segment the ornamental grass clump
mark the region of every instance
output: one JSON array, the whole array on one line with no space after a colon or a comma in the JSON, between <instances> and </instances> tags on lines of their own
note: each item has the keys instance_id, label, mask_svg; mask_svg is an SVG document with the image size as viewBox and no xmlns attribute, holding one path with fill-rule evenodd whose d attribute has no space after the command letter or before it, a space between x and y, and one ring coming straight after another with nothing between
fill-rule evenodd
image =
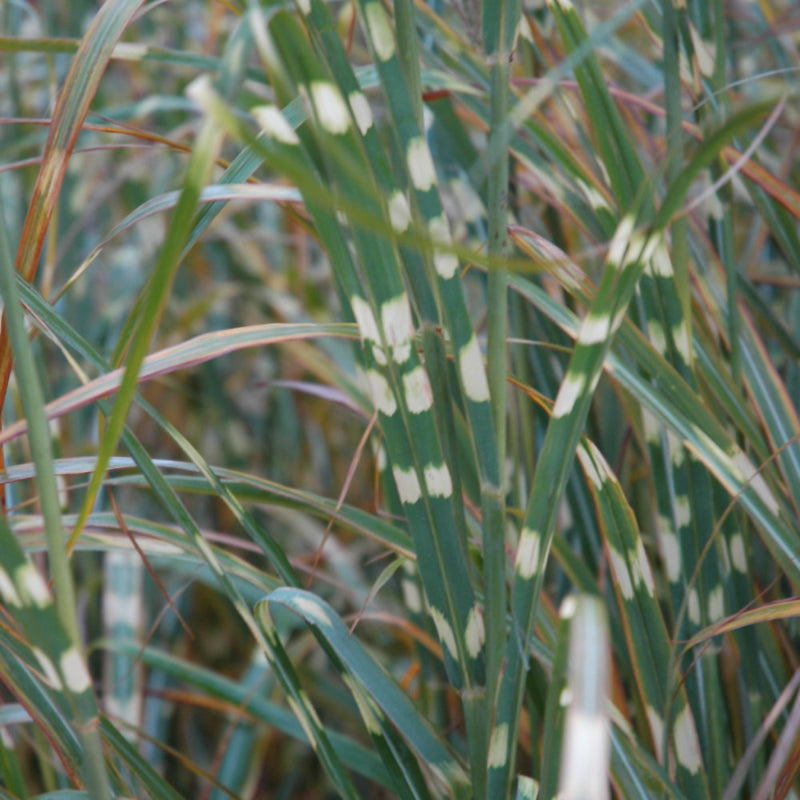
<instances>
[{"instance_id":1,"label":"ornamental grass clump","mask_svg":"<svg viewBox=\"0 0 800 800\"><path fill-rule=\"evenodd\" d=\"M800 570L797 282L800 262L791 76L797 57L778 3L737 7L667 0L613 4L382 0L144 4L138 0L4 7L0 251L3 510L0 520L1 789L7 797L225 797L682 798L793 797L798 792L797 600Z\"/></svg>"}]
</instances>

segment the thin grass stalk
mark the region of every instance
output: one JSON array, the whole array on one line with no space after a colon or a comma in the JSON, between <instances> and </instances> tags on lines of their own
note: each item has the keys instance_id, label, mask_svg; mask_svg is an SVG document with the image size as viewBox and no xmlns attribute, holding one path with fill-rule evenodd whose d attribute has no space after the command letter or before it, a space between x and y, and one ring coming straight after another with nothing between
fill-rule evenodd
<instances>
[{"instance_id":1,"label":"thin grass stalk","mask_svg":"<svg viewBox=\"0 0 800 800\"><path fill-rule=\"evenodd\" d=\"M172 65L200 72L217 73L221 68L221 58L199 53L141 44L137 42L134 47L127 46L126 42L117 42L111 52L110 57L111 61L150 63L165 65ZM83 40L65 38L13 37L0 36L0 52L15 53L42 53L50 57L60 54L74 54L80 52ZM264 75L256 70L247 70L247 77L263 81ZM144 0L127 0L141 6Z\"/></svg>"},{"instance_id":2,"label":"thin grass stalk","mask_svg":"<svg viewBox=\"0 0 800 800\"><path fill-rule=\"evenodd\" d=\"M167 783L162 776L155 771L151 765L108 719L103 718L100 723L100 730L105 741L110 750L121 762L127 766L136 777L138 785L145 788L154 800L183 800L180 794ZM91 794L87 800L94 800Z\"/></svg>"},{"instance_id":3,"label":"thin grass stalk","mask_svg":"<svg viewBox=\"0 0 800 800\"><path fill-rule=\"evenodd\" d=\"M80 668L87 675L78 623L75 591L65 545L58 492L53 466L52 441L44 407L44 398L26 328L16 284L16 273L10 238L4 215L0 208L0 295L3 301L4 322L12 354L16 360L16 374L23 407L28 421L28 437L35 467L39 501L42 511L56 598L56 612L65 632L68 645L81 660ZM85 719L86 724L81 731L84 748L85 770L84 777L89 788L99 799L110 797L110 787L100 739L92 719ZM96 717L96 706L89 711Z\"/></svg>"},{"instance_id":4,"label":"thin grass stalk","mask_svg":"<svg viewBox=\"0 0 800 800\"><path fill-rule=\"evenodd\" d=\"M16 274L9 235L2 210L0 208L0 294L3 300L4 318L10 346L17 365L16 370L20 394L28 421L30 446L36 470L39 501L41 506L48 546L49 561L56 595L56 610L69 643L79 658L83 659L83 650L78 623L76 601L72 576L65 546L58 493L52 459L52 442L44 408L44 399L26 329L16 285ZM95 726L88 723L81 732L84 747L85 771L84 777L92 795L101 800L110 797L110 787L100 739ZM80 664L81 669L86 670L85 663Z\"/></svg>"},{"instance_id":5,"label":"thin grass stalk","mask_svg":"<svg viewBox=\"0 0 800 800\"><path fill-rule=\"evenodd\" d=\"M5 741L0 741L0 777L10 793L14 796L22 798L26 796L26 789L22 770L22 766L13 746Z\"/></svg>"},{"instance_id":6,"label":"thin grass stalk","mask_svg":"<svg viewBox=\"0 0 800 800\"><path fill-rule=\"evenodd\" d=\"M509 180L508 150L510 137L509 101L510 93L509 80L513 41L508 41L505 35L507 17L519 16L519 4L512 1L500 0L494 3L484 3L483 32L485 53L490 65L490 126L485 165L488 181L487 203L489 256L500 262L508 251L507 223ZM507 393L506 389L507 367L508 311L507 270L495 265L488 273L487 369L499 464L504 469L506 453L507 427Z\"/></svg>"},{"instance_id":7,"label":"thin grass stalk","mask_svg":"<svg viewBox=\"0 0 800 800\"><path fill-rule=\"evenodd\" d=\"M661 0L663 25L662 29L664 86L664 100L666 119L667 165L667 176L670 181L675 180L680 173L684 162L682 96L679 55L679 34L677 17L674 7L674 0ZM683 311L684 319L691 321L691 308L689 274L689 259L686 218L682 216L674 219L670 226L670 235L672 258L676 287Z\"/></svg>"},{"instance_id":8,"label":"thin grass stalk","mask_svg":"<svg viewBox=\"0 0 800 800\"><path fill-rule=\"evenodd\" d=\"M507 457L507 386L509 311L507 281L509 272L502 266L496 266L488 272L487 321L487 374L500 477L499 491L490 504L491 518L484 521L484 574L487 638L487 696L492 709L498 688L504 648L507 640L506 623L507 594L505 568L505 473ZM520 15L520 4L515 0L501 0L483 4L482 28L484 52L490 64L490 124L485 166L487 172L488 254L490 259L500 264L508 254L509 143L511 135L509 108L510 90L510 67ZM486 720L488 742L496 722L489 713Z\"/></svg>"},{"instance_id":9,"label":"thin grass stalk","mask_svg":"<svg viewBox=\"0 0 800 800\"><path fill-rule=\"evenodd\" d=\"M545 699L544 711L541 724L541 757L538 775L540 797L548 798L557 797L560 762L559 754L562 748L566 707L564 701L564 693L567 687L567 676L570 646L569 631L569 620L562 615L559 619L556 640Z\"/></svg>"},{"instance_id":10,"label":"thin grass stalk","mask_svg":"<svg viewBox=\"0 0 800 800\"><path fill-rule=\"evenodd\" d=\"M643 748L641 742L631 735L626 722L614 722L611 733L611 769L614 785L619 795L627 800L651 800L655 796L662 797L666 800L694 800L694 798L681 792L665 769Z\"/></svg>"},{"instance_id":11,"label":"thin grass stalk","mask_svg":"<svg viewBox=\"0 0 800 800\"><path fill-rule=\"evenodd\" d=\"M768 436L770 452L776 453L781 472L789 488L790 503L796 515L800 504L800 442L797 437L800 426L800 418L790 393L774 364L770 360L764 342L760 340L751 321L743 320L741 345L743 357L743 374L747 382L748 392L757 402L758 408L762 409L760 421ZM768 457L759 455L760 460L765 461Z\"/></svg>"},{"instance_id":12,"label":"thin grass stalk","mask_svg":"<svg viewBox=\"0 0 800 800\"><path fill-rule=\"evenodd\" d=\"M408 86L409 94L414 108L417 125L421 131L425 131L425 125L423 113L423 94L420 67L421 63L419 53L418 38L414 10L414 3L410 0L394 0L395 24L398 46L398 60L404 77Z\"/></svg>"},{"instance_id":13,"label":"thin grass stalk","mask_svg":"<svg viewBox=\"0 0 800 800\"><path fill-rule=\"evenodd\" d=\"M72 575L64 543L60 506L53 466L52 441L44 407L44 398L26 329L16 285L14 265L9 235L4 216L0 208L0 292L3 302L4 318L11 348L17 362L17 380L28 427L28 434L33 460L36 467L38 493L46 532L57 607L60 619L73 642L80 647L80 637L76 609L76 601Z\"/></svg>"},{"instance_id":14,"label":"thin grass stalk","mask_svg":"<svg viewBox=\"0 0 800 800\"><path fill-rule=\"evenodd\" d=\"M796 695L791 711L785 721L785 725L776 742L767 767L753 796L753 800L770 800L778 796L785 797L792 795L790 787L798 771L796 758L797 750L797 743L800 736L800 695Z\"/></svg>"},{"instance_id":15,"label":"thin grass stalk","mask_svg":"<svg viewBox=\"0 0 800 800\"><path fill-rule=\"evenodd\" d=\"M707 4L692 3L682 13L694 11L693 18L701 21L701 27L695 40L686 40L685 45L687 50L694 53L693 65L707 87L705 102L698 107L696 115L699 120L724 119L727 108L725 88L725 68L727 57L727 50L725 46L725 32L726 24L720 0ZM707 213L709 233L712 243L725 270L727 299L727 333L730 367L735 382L739 384L742 374L741 329L738 296L738 268L734 252L733 218L732 208L733 191L731 185L725 185L709 200ZM716 183L724 173L727 164L721 159L709 169L711 181ZM713 52L713 62L709 63L709 56ZM713 31L708 29L713 25Z\"/></svg>"},{"instance_id":16,"label":"thin grass stalk","mask_svg":"<svg viewBox=\"0 0 800 800\"><path fill-rule=\"evenodd\" d=\"M103 480L108 462L115 451L125 425L125 421L137 387L139 371L150 347L150 342L166 305L172 283L188 236L200 193L208 181L223 134L214 121L207 117L203 123L187 169L185 183L169 226L167 236L154 269L139 316L140 321L130 346L124 375L98 448L96 467L87 489L78 521L67 545L72 548L93 506ZM197 83L193 88L196 98L208 90L206 83Z\"/></svg>"}]
</instances>

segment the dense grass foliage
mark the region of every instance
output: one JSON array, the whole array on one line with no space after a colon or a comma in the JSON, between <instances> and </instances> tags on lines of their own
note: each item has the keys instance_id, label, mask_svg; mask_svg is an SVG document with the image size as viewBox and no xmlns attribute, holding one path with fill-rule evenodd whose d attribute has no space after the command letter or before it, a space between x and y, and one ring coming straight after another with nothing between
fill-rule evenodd
<instances>
[{"instance_id":1,"label":"dense grass foliage","mask_svg":"<svg viewBox=\"0 0 800 800\"><path fill-rule=\"evenodd\" d=\"M800 715L800 442L800 246L795 74L799 65L790 4L647 0L612 2L489 0L222 0L21 2L0 3L0 255L3 508L0 523L0 797L404 798L689 799L798 798Z\"/></svg>"}]
</instances>

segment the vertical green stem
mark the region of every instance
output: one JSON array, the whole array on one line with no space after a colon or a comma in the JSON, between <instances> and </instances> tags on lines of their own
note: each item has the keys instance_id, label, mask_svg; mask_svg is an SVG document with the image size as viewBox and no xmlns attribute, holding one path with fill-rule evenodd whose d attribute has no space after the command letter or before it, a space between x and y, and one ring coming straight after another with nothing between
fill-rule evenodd
<instances>
[{"instance_id":1,"label":"vertical green stem","mask_svg":"<svg viewBox=\"0 0 800 800\"><path fill-rule=\"evenodd\" d=\"M507 227L509 168L508 152L510 135L509 96L510 63L520 11L519 3L514 0L501 0L495 3L484 3L482 25L484 50L491 63L490 127L487 157L488 175L488 250L491 266L488 277L488 317L487 368L493 421L495 430L500 479L497 495L484 504L484 514L491 513L491 519L484 519L484 578L486 598L487 664L486 688L489 707L494 709L506 640L505 626L507 595L505 572L504 525L505 512L504 492L507 445L507 386L508 296L507 289L508 273L503 263L508 244ZM496 722L491 713L487 718L487 740L491 741L491 733Z\"/></svg>"},{"instance_id":2,"label":"vertical green stem","mask_svg":"<svg viewBox=\"0 0 800 800\"><path fill-rule=\"evenodd\" d=\"M741 324L738 305L738 289L739 275L734 253L733 220L733 211L735 207L732 202L723 202L722 230L718 234L717 248L726 272L726 281L728 321L728 332L730 352L731 371L733 378L738 384L741 380L742 365ZM725 67L727 54L724 10L721 0L715 0L713 5L714 11L714 44L715 60L714 71L711 77L711 90L725 102L726 71ZM732 187L726 185L723 196L726 201L732 199Z\"/></svg>"},{"instance_id":3,"label":"vertical green stem","mask_svg":"<svg viewBox=\"0 0 800 800\"><path fill-rule=\"evenodd\" d=\"M507 59L503 59L493 65L491 85L491 128L488 157L489 165L488 188L488 227L489 233L488 250L492 264L488 277L488 343L487 347L488 373L499 461L502 470L504 465L507 445L506 424L506 385L508 325L507 270L497 263L506 254L507 246L506 226L507 222L508 160L508 82L509 72Z\"/></svg>"},{"instance_id":4,"label":"vertical green stem","mask_svg":"<svg viewBox=\"0 0 800 800\"><path fill-rule=\"evenodd\" d=\"M681 90L678 44L678 30L677 19L673 5L673 0L662 0L663 26L664 89L668 148L667 155L668 162L667 173L670 182L675 181L683 169L684 155L682 125ZM683 310L683 316L687 323L691 320L688 243L686 217L680 216L671 223L672 260L677 293Z\"/></svg>"},{"instance_id":5,"label":"vertical green stem","mask_svg":"<svg viewBox=\"0 0 800 800\"><path fill-rule=\"evenodd\" d=\"M417 123L421 131L425 129L423 117L422 88L420 69L419 52L414 15L414 4L405 0L395 0L394 5L396 30L398 43L398 59L409 90L409 94L413 105Z\"/></svg>"},{"instance_id":6,"label":"vertical green stem","mask_svg":"<svg viewBox=\"0 0 800 800\"><path fill-rule=\"evenodd\" d=\"M50 431L44 412L44 398L26 331L15 279L14 263L9 234L3 213L0 208L0 292L3 302L3 310L14 360L22 406L27 417L29 442L36 469L36 479L47 541L49 560L54 582L55 602L61 622L74 643L80 647L79 631L75 609L75 593L65 546L51 447Z\"/></svg>"},{"instance_id":7,"label":"vertical green stem","mask_svg":"<svg viewBox=\"0 0 800 800\"><path fill-rule=\"evenodd\" d=\"M53 575L56 611L68 637L78 652L83 653L77 617L74 587L65 543L51 447L50 431L44 409L44 398L27 334L16 284L16 274L12 249L4 215L0 208L0 292L9 340L15 364L22 405L27 418L29 443L36 470L36 481L44 524L50 568ZM95 727L87 725L80 731L84 744L85 776L89 796L103 800L110 797L108 777L99 734Z\"/></svg>"}]
</instances>

